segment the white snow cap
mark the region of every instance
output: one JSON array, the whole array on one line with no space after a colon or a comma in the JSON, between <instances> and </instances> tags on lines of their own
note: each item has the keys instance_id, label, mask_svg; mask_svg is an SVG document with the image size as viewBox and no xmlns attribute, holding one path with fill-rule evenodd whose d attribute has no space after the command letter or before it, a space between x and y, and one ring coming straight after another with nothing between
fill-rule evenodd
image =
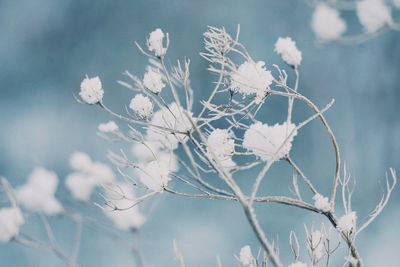
<instances>
[{"instance_id":1,"label":"white snow cap","mask_svg":"<svg viewBox=\"0 0 400 267\"><path fill-rule=\"evenodd\" d=\"M294 41L289 37L283 38L281 37L280 36L275 44L275 52L281 55L282 59L288 64L296 67L300 65L302 60L302 53L296 46L296 42Z\"/></svg>"},{"instance_id":2,"label":"white snow cap","mask_svg":"<svg viewBox=\"0 0 400 267\"><path fill-rule=\"evenodd\" d=\"M58 182L58 178L56 174L41 167L36 167L33 171L29 176L27 182L16 190L16 195L18 200L21 205L32 211L37 212L42 212L48 215L55 215L61 213L63 210L63 208L59 201L56 199L54 195L57 189Z\"/></svg>"},{"instance_id":3,"label":"white snow cap","mask_svg":"<svg viewBox=\"0 0 400 267\"><path fill-rule=\"evenodd\" d=\"M114 182L115 178L115 175L112 170L108 165L98 162L93 162L87 154L82 152L74 152L70 157L70 162L71 168L77 171L68 175L65 181L66 186L71 192L74 198L80 201L89 201L91 195L95 187L104 184L108 184Z\"/></svg>"},{"instance_id":4,"label":"white snow cap","mask_svg":"<svg viewBox=\"0 0 400 267\"><path fill-rule=\"evenodd\" d=\"M260 96L264 95L267 89L271 84L273 80L273 77L270 71L266 70L264 61L252 62L247 61L241 64L236 72L231 73L231 87L233 90L243 94L243 95L256 94Z\"/></svg>"},{"instance_id":5,"label":"white snow cap","mask_svg":"<svg viewBox=\"0 0 400 267\"><path fill-rule=\"evenodd\" d=\"M293 138L297 135L296 124L284 122L283 124L276 124L272 126L269 126L260 122L256 122L249 127L244 134L243 147L253 152L257 156L264 160L269 161L275 161L283 158L289 154L292 144ZM294 130L293 134L290 133Z\"/></svg>"},{"instance_id":6,"label":"white snow cap","mask_svg":"<svg viewBox=\"0 0 400 267\"><path fill-rule=\"evenodd\" d=\"M166 85L163 81L163 77L158 69L155 69L151 67L148 67L143 79L143 85L149 90L155 94L159 94Z\"/></svg>"},{"instance_id":7,"label":"white snow cap","mask_svg":"<svg viewBox=\"0 0 400 267\"><path fill-rule=\"evenodd\" d=\"M102 123L98 125L98 130L102 132L108 133L109 132L114 132L118 130L118 126L114 121L110 120L110 121L106 123Z\"/></svg>"},{"instance_id":8,"label":"white snow cap","mask_svg":"<svg viewBox=\"0 0 400 267\"><path fill-rule=\"evenodd\" d=\"M73 152L70 157L69 162L71 168L77 171L83 171L91 167L92 162L89 156L85 153L76 151L77 152Z\"/></svg>"},{"instance_id":9,"label":"white snow cap","mask_svg":"<svg viewBox=\"0 0 400 267\"><path fill-rule=\"evenodd\" d=\"M147 119L151 117L153 112L153 105L152 103L148 97L141 94L137 94L133 99L132 97L129 107L137 114L139 118L143 119Z\"/></svg>"},{"instance_id":10,"label":"white snow cap","mask_svg":"<svg viewBox=\"0 0 400 267\"><path fill-rule=\"evenodd\" d=\"M21 210L17 207L7 207L9 208L4 208L0 209L0 242L7 242L11 240L13 238L18 235L20 226L24 223L24 219Z\"/></svg>"},{"instance_id":11,"label":"white snow cap","mask_svg":"<svg viewBox=\"0 0 400 267\"><path fill-rule=\"evenodd\" d=\"M345 32L347 28L346 23L340 16L338 10L327 5L327 4L322 3L317 5L315 9L312 17L311 26L314 32L320 39L329 41L336 40Z\"/></svg>"},{"instance_id":12,"label":"white snow cap","mask_svg":"<svg viewBox=\"0 0 400 267\"><path fill-rule=\"evenodd\" d=\"M363 0L357 2L356 8L356 12L358 17L366 32L372 33L375 32L384 26L392 23L391 11L389 6L387 6L383 0Z\"/></svg>"},{"instance_id":13,"label":"white snow cap","mask_svg":"<svg viewBox=\"0 0 400 267\"><path fill-rule=\"evenodd\" d=\"M307 267L307 264L299 261L296 262L291 264L287 267Z\"/></svg>"},{"instance_id":14,"label":"white snow cap","mask_svg":"<svg viewBox=\"0 0 400 267\"><path fill-rule=\"evenodd\" d=\"M140 168L137 173L142 184L152 191L158 192L162 191L164 187L166 187L171 179L169 176L171 172L177 171L178 168L176 158L173 153L165 152L159 152L157 155L157 159L149 162L144 162L140 164Z\"/></svg>"},{"instance_id":15,"label":"white snow cap","mask_svg":"<svg viewBox=\"0 0 400 267\"><path fill-rule=\"evenodd\" d=\"M178 131L179 132L188 132L192 127L191 123L187 117L183 112L188 112L174 102L167 107L169 108L164 108L155 112L150 123L154 125ZM186 135L177 133L173 135L171 132L160 129L153 127L148 127L147 134L146 138L148 141L155 142L160 146L166 149L173 150L177 148L179 142L186 142L187 140ZM192 113L187 114L192 118Z\"/></svg>"},{"instance_id":16,"label":"white snow cap","mask_svg":"<svg viewBox=\"0 0 400 267\"><path fill-rule=\"evenodd\" d=\"M100 78L98 76L91 78L90 79L87 75L81 83L79 96L80 95L82 99L82 100L88 104L95 104L101 101L103 97L104 93L104 92Z\"/></svg>"},{"instance_id":17,"label":"white snow cap","mask_svg":"<svg viewBox=\"0 0 400 267\"><path fill-rule=\"evenodd\" d=\"M244 266L252 266L254 262L254 258L252 254L251 249L249 245L245 245L247 246L242 247L240 251L239 258L240 263Z\"/></svg>"},{"instance_id":18,"label":"white snow cap","mask_svg":"<svg viewBox=\"0 0 400 267\"><path fill-rule=\"evenodd\" d=\"M315 194L312 199L314 200L314 206L318 209L322 210L322 211L326 212L330 210L331 206L327 197L325 197L319 194Z\"/></svg>"},{"instance_id":19,"label":"white snow cap","mask_svg":"<svg viewBox=\"0 0 400 267\"><path fill-rule=\"evenodd\" d=\"M338 221L337 227L339 230L349 232L356 228L356 224L357 216L355 211L352 211L342 216Z\"/></svg>"},{"instance_id":20,"label":"white snow cap","mask_svg":"<svg viewBox=\"0 0 400 267\"><path fill-rule=\"evenodd\" d=\"M160 57L164 56L167 50L167 48L163 47L163 39L165 36L162 30L158 28L149 34L149 37L147 41L148 49L156 55L154 56Z\"/></svg>"},{"instance_id":21,"label":"white snow cap","mask_svg":"<svg viewBox=\"0 0 400 267\"><path fill-rule=\"evenodd\" d=\"M143 225L145 221L145 217L140 211L137 205L134 205L135 196L133 191L132 186L126 183L117 183L110 186L106 191L106 198L114 205L119 209L111 211L106 210L110 207L105 207L105 213L114 223L117 227L123 230L138 229Z\"/></svg>"},{"instance_id":22,"label":"white snow cap","mask_svg":"<svg viewBox=\"0 0 400 267\"><path fill-rule=\"evenodd\" d=\"M230 132L226 129L214 129L210 134L207 139L209 147L207 147L207 152L211 157L210 147L217 158L223 166L223 167L228 168L236 166L236 165L232 160L232 156L235 151L235 146L233 137L233 133Z\"/></svg>"}]
</instances>

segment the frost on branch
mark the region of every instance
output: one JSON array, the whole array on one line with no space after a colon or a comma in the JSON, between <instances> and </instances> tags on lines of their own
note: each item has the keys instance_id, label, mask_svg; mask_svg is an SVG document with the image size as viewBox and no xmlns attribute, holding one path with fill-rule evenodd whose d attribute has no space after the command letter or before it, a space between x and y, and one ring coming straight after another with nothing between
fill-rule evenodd
<instances>
[{"instance_id":1,"label":"frost on branch","mask_svg":"<svg viewBox=\"0 0 400 267\"><path fill-rule=\"evenodd\" d=\"M330 210L331 206L327 197L325 197L319 194L315 194L313 197L315 207L320 210L324 212L326 212Z\"/></svg>"},{"instance_id":2,"label":"frost on branch","mask_svg":"<svg viewBox=\"0 0 400 267\"><path fill-rule=\"evenodd\" d=\"M243 145L245 148L253 152L257 156L266 161L274 161L279 160L285 158L289 154L292 144L293 139L297 134L296 126L292 123L276 124L272 126L267 125L260 122L256 122L249 127L246 131L244 136Z\"/></svg>"},{"instance_id":3,"label":"frost on branch","mask_svg":"<svg viewBox=\"0 0 400 267\"><path fill-rule=\"evenodd\" d=\"M386 25L390 25L392 22L391 12L389 7L385 4L384 0L363 0L357 2L356 11L358 17L365 30L370 33L375 32L381 28Z\"/></svg>"},{"instance_id":4,"label":"frost on branch","mask_svg":"<svg viewBox=\"0 0 400 267\"><path fill-rule=\"evenodd\" d=\"M165 36L162 30L158 28L152 32L151 32L147 41L147 43L149 51L153 52L156 57L163 57L165 54L167 50L167 48L163 46L163 40Z\"/></svg>"},{"instance_id":5,"label":"frost on branch","mask_svg":"<svg viewBox=\"0 0 400 267\"><path fill-rule=\"evenodd\" d=\"M298 261L296 262L295 262L289 265L289 267L307 267L307 264L299 261Z\"/></svg>"},{"instance_id":6,"label":"frost on branch","mask_svg":"<svg viewBox=\"0 0 400 267\"><path fill-rule=\"evenodd\" d=\"M118 126L114 121L110 121L106 123L102 123L98 125L98 130L101 132L107 133L112 132L114 132L118 130Z\"/></svg>"},{"instance_id":7,"label":"frost on branch","mask_svg":"<svg viewBox=\"0 0 400 267\"><path fill-rule=\"evenodd\" d=\"M158 69L155 69L151 67L149 67L144 75L143 81L143 85L149 90L155 94L159 94L166 85L163 81L163 77Z\"/></svg>"},{"instance_id":8,"label":"frost on branch","mask_svg":"<svg viewBox=\"0 0 400 267\"><path fill-rule=\"evenodd\" d=\"M301 63L302 59L302 53L296 46L296 42L294 41L289 37L284 38L280 37L275 44L275 52L279 54L286 63L294 67L298 67Z\"/></svg>"},{"instance_id":9,"label":"frost on branch","mask_svg":"<svg viewBox=\"0 0 400 267\"><path fill-rule=\"evenodd\" d=\"M178 167L177 166L176 160L174 155L167 152L161 152L157 154L157 159L149 162L144 162L140 164L140 168L137 172L139 175L140 181L150 190L155 192L159 192L163 190L168 184L171 179L170 172L177 171Z\"/></svg>"},{"instance_id":10,"label":"frost on branch","mask_svg":"<svg viewBox=\"0 0 400 267\"><path fill-rule=\"evenodd\" d=\"M17 207L9 207L7 208L1 208L0 211L0 242L7 242L11 240L13 238L18 235L20 226L24 223L24 219L21 210Z\"/></svg>"},{"instance_id":11,"label":"frost on branch","mask_svg":"<svg viewBox=\"0 0 400 267\"><path fill-rule=\"evenodd\" d=\"M70 157L70 165L75 171L67 176L65 183L67 187L71 192L73 196L76 200L83 201L89 201L91 195L95 187L104 184L112 183L115 179L115 175L109 166L99 162L92 162L90 158L86 153L80 152L74 152Z\"/></svg>"},{"instance_id":12,"label":"frost on branch","mask_svg":"<svg viewBox=\"0 0 400 267\"><path fill-rule=\"evenodd\" d=\"M21 205L30 210L34 212L39 212L44 213L48 215L55 215L63 212L63 208L60 202L56 199L54 195L57 189L58 182L58 178L56 174L43 168L37 167L29 176L27 182L16 190L16 195L18 200Z\"/></svg>"},{"instance_id":13,"label":"frost on branch","mask_svg":"<svg viewBox=\"0 0 400 267\"><path fill-rule=\"evenodd\" d=\"M347 28L345 21L341 18L339 12L335 9L326 4L322 3L317 5L315 9L312 17L311 26L314 32L319 39L330 41L338 39L346 30Z\"/></svg>"},{"instance_id":14,"label":"frost on branch","mask_svg":"<svg viewBox=\"0 0 400 267\"><path fill-rule=\"evenodd\" d=\"M109 152L109 159L117 165L121 175L132 182L132 186L137 190L134 194L107 184L117 196L108 194L105 198L112 198L105 204L117 212L128 210L144 200L162 192L187 197L230 200L239 203L261 246L260 253L264 254L262 265L270 264L277 267L283 267L276 244L270 241L257 218L254 202L273 202L303 209L326 217L347 247L353 257L357 259L356 267L361 267L361 257L355 245L356 235L375 218L386 204L395 184L395 174L392 169L393 183L387 182L387 193L382 199L365 224L356 231L356 213L351 211L351 191L347 187L348 179L341 180L341 163L340 150L334 134L324 114L332 106L333 100L322 109L301 93L299 85L299 70L303 56L291 38L279 38L274 49L293 69L287 72L276 65L277 78L265 66L264 61L254 61L243 44L239 42L239 29L234 39L222 28L209 27L204 35L205 51L200 55L210 63L209 70L218 77L204 100L196 99L190 84L189 60L185 58L183 66L179 60L175 66L166 66L164 59L166 50L163 44L164 35L160 29L151 33L148 42L149 49L154 55L148 54L138 45L139 50L149 58L150 65L143 80L127 71L125 73L132 83L118 81L122 85L135 92L130 106L136 116L118 114L101 103L100 107L110 114L128 123L128 131L115 131L109 135L118 141L129 142L135 159L131 161L122 149L120 154ZM332 178L331 194L327 198L319 193L320 188L313 185L314 179L308 177L289 155L294 138L299 130L313 120L319 120L330 140L334 153L334 172L325 174L320 179ZM313 28L321 40L342 40L346 27L337 10L325 4L319 4L316 8L313 19ZM296 198L278 195L263 195L263 179L267 179L270 168L275 162L285 158L284 164L295 173L293 182ZM336 248L330 245L329 237L324 230L307 232L307 248L310 258L310 267L329 260ZM274 97L287 99L287 119L283 124L267 125L258 113L269 103L265 99ZM314 113L297 123L292 122L293 101L301 102ZM253 257L250 247L246 246L241 251L238 260L241 266L258 266L258 261ZM91 162L85 155L78 155L73 165L83 174L90 170ZM335 213L338 183L342 184L344 210L345 216L339 218ZM140 227L141 216L134 210L136 222L128 223L130 219L117 218L115 223L124 229ZM293 244L293 234L291 234L291 248L295 256L291 267L303 267L308 265L299 260L300 247L296 236L297 250ZM311 202L302 199L297 178L314 194ZM245 179L246 187L251 188L251 192L247 192L238 181L248 169L255 173L255 179ZM85 199L89 199L92 188L89 182L84 193ZM202 104L200 112L194 114L193 107L196 101ZM179 191L175 191L174 184L179 184ZM140 189L149 190L141 196ZM123 219L128 225L121 225ZM294 73L294 80L289 76ZM129 170L123 172L122 167ZM217 266L222 266L221 260ZM165 100L171 99L172 103Z\"/></svg>"},{"instance_id":15,"label":"frost on branch","mask_svg":"<svg viewBox=\"0 0 400 267\"><path fill-rule=\"evenodd\" d=\"M339 218L337 226L338 229L345 232L350 233L355 230L356 226L356 224L357 216L355 211L352 211L347 213L340 218Z\"/></svg>"},{"instance_id":16,"label":"frost on branch","mask_svg":"<svg viewBox=\"0 0 400 267\"><path fill-rule=\"evenodd\" d=\"M147 134L147 140L155 142L160 146L167 149L172 150L176 149L179 142L186 142L187 140L185 133L189 131L192 127L190 120L186 116L183 112L181 106L180 108L176 102L169 104L168 108L163 108L155 112L149 124L157 126L170 129L175 131L175 133L168 132L159 128L153 127L149 127Z\"/></svg>"},{"instance_id":17,"label":"frost on branch","mask_svg":"<svg viewBox=\"0 0 400 267\"><path fill-rule=\"evenodd\" d=\"M240 251L239 258L239 260L242 266L251 267L256 267L254 255L253 257L251 250L251 249L249 245L245 245L247 246L242 247Z\"/></svg>"},{"instance_id":18,"label":"frost on branch","mask_svg":"<svg viewBox=\"0 0 400 267\"><path fill-rule=\"evenodd\" d=\"M101 101L103 97L104 93L104 92L100 78L98 76L91 78L90 79L87 75L81 83L80 89L80 93L79 94L84 102L88 104L95 104Z\"/></svg>"},{"instance_id":19,"label":"frost on branch","mask_svg":"<svg viewBox=\"0 0 400 267\"><path fill-rule=\"evenodd\" d=\"M148 97L143 95L144 94L137 94L133 99L132 97L129 107L136 113L139 118L144 119L148 119L152 116L153 110L153 105L149 98Z\"/></svg>"},{"instance_id":20,"label":"frost on branch","mask_svg":"<svg viewBox=\"0 0 400 267\"><path fill-rule=\"evenodd\" d=\"M145 221L145 217L140 211L137 205L135 205L135 196L133 190L132 185L125 183L116 183L107 187L106 192L106 197L110 206L111 204L114 208L112 211L106 209L109 207L105 207L104 210L105 214L112 220L117 227L123 230L139 229L143 225Z\"/></svg>"}]
</instances>

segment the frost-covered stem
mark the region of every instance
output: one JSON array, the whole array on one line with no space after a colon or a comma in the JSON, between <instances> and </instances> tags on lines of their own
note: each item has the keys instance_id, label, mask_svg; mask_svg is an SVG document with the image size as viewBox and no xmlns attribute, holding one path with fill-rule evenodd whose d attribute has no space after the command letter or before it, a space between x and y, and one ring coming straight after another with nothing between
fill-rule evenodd
<instances>
[{"instance_id":1,"label":"frost-covered stem","mask_svg":"<svg viewBox=\"0 0 400 267\"><path fill-rule=\"evenodd\" d=\"M45 216L44 215L40 213L39 216L41 221L44 226L47 236L50 242L52 251L61 259L62 259L67 263L68 267L75 267L78 265L77 264L66 256L60 249L58 245L53 231Z\"/></svg>"},{"instance_id":2,"label":"frost-covered stem","mask_svg":"<svg viewBox=\"0 0 400 267\"><path fill-rule=\"evenodd\" d=\"M25 239L23 239L19 237L14 237L13 240L15 242L26 247L37 249L45 250L51 252L58 258L62 261L69 267L77 266L75 263L71 262L69 258L65 256L62 252L55 248L51 246L47 246L40 243L36 241Z\"/></svg>"},{"instance_id":3,"label":"frost-covered stem","mask_svg":"<svg viewBox=\"0 0 400 267\"><path fill-rule=\"evenodd\" d=\"M82 217L79 215L77 215L75 219L76 225L76 231L75 233L73 247L71 259L72 262L76 262L78 258L80 247L82 235L82 231L83 225Z\"/></svg>"},{"instance_id":4,"label":"frost-covered stem","mask_svg":"<svg viewBox=\"0 0 400 267\"><path fill-rule=\"evenodd\" d=\"M335 173L332 186L331 196L330 198L331 206L334 207L336 194L337 190L338 180L339 182L340 168L341 163L340 152L339 147L333 132L326 120L323 114L322 114L314 103L304 96L299 94L295 94L284 92L273 90L268 91L272 94L277 95L289 97L293 97L302 101L308 105L315 113L319 113L318 117L319 117L322 123L326 129L330 138L335 152L336 164L335 169Z\"/></svg>"},{"instance_id":5,"label":"frost-covered stem","mask_svg":"<svg viewBox=\"0 0 400 267\"><path fill-rule=\"evenodd\" d=\"M314 212L320 214L324 212L320 210L314 206L303 201L287 197L281 196L269 196L265 197L256 197L253 202L265 202L276 203L296 207ZM226 196L213 194L207 193L209 194L190 194L179 192L169 188L165 188L164 190L169 193L176 195L185 197L198 198L205 198L223 200L228 200L237 201L237 198L232 196ZM250 198L247 198L247 202L248 200Z\"/></svg>"},{"instance_id":6,"label":"frost-covered stem","mask_svg":"<svg viewBox=\"0 0 400 267\"><path fill-rule=\"evenodd\" d=\"M294 99L293 97L288 97L288 113L287 122L290 123L292 119L292 114ZM294 69L296 77L294 90L296 93L298 88L299 82L299 74L297 66L295 66Z\"/></svg>"},{"instance_id":7,"label":"frost-covered stem","mask_svg":"<svg viewBox=\"0 0 400 267\"><path fill-rule=\"evenodd\" d=\"M357 264L354 266L354 265L350 263L348 264L352 267L362 267L363 266L361 257L354 243L354 239L351 239L348 235L348 234L343 231L339 230L338 230L342 238L346 243L350 251L352 257L353 257L357 260ZM324 213L324 214L329 220L334 227L335 228L337 229L338 218L336 216L333 212L326 212L328 213Z\"/></svg>"},{"instance_id":8,"label":"frost-covered stem","mask_svg":"<svg viewBox=\"0 0 400 267\"><path fill-rule=\"evenodd\" d=\"M293 168L298 175L300 175L300 176L310 189L314 194L318 194L318 192L312 184L310 180L306 177L299 167L294 163L290 156L289 155L286 159L286 160Z\"/></svg>"},{"instance_id":9,"label":"frost-covered stem","mask_svg":"<svg viewBox=\"0 0 400 267\"><path fill-rule=\"evenodd\" d=\"M190 162L195 171L196 172L192 174L197 182L198 182L206 188L217 193L224 195L229 196L230 194L224 190L217 188L211 185L202 179L194 159L193 155L188 146L186 143L182 143L182 147L184 148L185 153L189 159Z\"/></svg>"},{"instance_id":10,"label":"frost-covered stem","mask_svg":"<svg viewBox=\"0 0 400 267\"><path fill-rule=\"evenodd\" d=\"M179 96L174 86L171 81L169 73L166 68L164 62L163 58L161 58L160 61L168 83L173 96L174 100L178 105L178 107L181 107L181 105L180 101Z\"/></svg>"},{"instance_id":11,"label":"frost-covered stem","mask_svg":"<svg viewBox=\"0 0 400 267\"><path fill-rule=\"evenodd\" d=\"M226 183L234 194L241 205L250 224L257 238L271 259L271 262L277 267L283 267L283 266L279 257L275 251L271 243L267 239L256 218L256 216L251 206L246 199L240 188L233 179L230 174L227 174L224 169L220 163L218 158L214 152L212 147L208 143L207 139L188 114L185 113L186 116L190 121L194 130L199 136L201 140L209 149L212 158L210 162ZM200 147L204 155L208 154Z\"/></svg>"},{"instance_id":12,"label":"frost-covered stem","mask_svg":"<svg viewBox=\"0 0 400 267\"><path fill-rule=\"evenodd\" d=\"M6 194L8 198L11 203L12 207L17 207L18 205L16 197L14 192L10 184L6 178L2 177L1 178L1 183L2 187Z\"/></svg>"},{"instance_id":13,"label":"frost-covered stem","mask_svg":"<svg viewBox=\"0 0 400 267\"><path fill-rule=\"evenodd\" d=\"M144 266L142 256L137 246L132 246L131 251L137 267L141 267ZM132 233L132 237L134 242L132 243L139 243L139 232L134 230Z\"/></svg>"},{"instance_id":14,"label":"frost-covered stem","mask_svg":"<svg viewBox=\"0 0 400 267\"><path fill-rule=\"evenodd\" d=\"M219 78L211 94L207 100L206 103L210 104L215 95L218 89L219 88L223 78L224 74L223 74L225 67L225 63L222 63L221 66L221 72L219 72ZM204 113L206 109L207 105L203 105L203 107L198 117L201 118Z\"/></svg>"}]
</instances>

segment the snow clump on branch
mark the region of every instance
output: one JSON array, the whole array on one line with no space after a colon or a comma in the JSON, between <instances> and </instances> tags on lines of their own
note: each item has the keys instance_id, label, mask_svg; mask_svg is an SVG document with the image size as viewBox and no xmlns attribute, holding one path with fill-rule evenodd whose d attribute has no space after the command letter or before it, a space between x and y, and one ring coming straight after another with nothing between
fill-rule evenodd
<instances>
[{"instance_id":1,"label":"snow clump on branch","mask_svg":"<svg viewBox=\"0 0 400 267\"><path fill-rule=\"evenodd\" d=\"M282 124L276 124L272 126L267 125L260 122L256 122L249 127L244 134L243 147L251 151L257 156L266 161L276 161L284 158L289 154L292 144L293 139L297 134L296 126L292 123L286 122Z\"/></svg>"}]
</instances>

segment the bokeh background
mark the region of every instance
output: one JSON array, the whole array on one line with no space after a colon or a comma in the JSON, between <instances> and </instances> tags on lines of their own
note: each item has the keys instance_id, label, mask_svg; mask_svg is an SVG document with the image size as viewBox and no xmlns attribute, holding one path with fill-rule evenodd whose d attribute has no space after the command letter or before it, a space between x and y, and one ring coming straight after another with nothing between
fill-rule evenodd
<instances>
[{"instance_id":1,"label":"bokeh background","mask_svg":"<svg viewBox=\"0 0 400 267\"><path fill-rule=\"evenodd\" d=\"M85 74L101 77L105 90L105 102L119 112L133 95L115 82L123 78L122 71L127 70L140 76L145 72L146 58L132 45L135 40L143 44L147 33L159 27L170 34L171 43L167 61L171 63L186 56L191 59L192 83L198 101L206 96L215 77L206 70L208 63L198 55L203 48L202 34L208 25L224 26L234 34L237 25L241 24L241 39L255 60L265 60L268 66L275 64L285 65L273 51L273 45L278 37L292 36L303 53L303 60L300 70L300 91L320 106L324 106L333 98L337 101L326 115L334 130L342 150L342 156L357 183L353 206L362 220L380 198L384 184L384 175L390 166L400 170L400 105L400 32L387 32L374 39L359 45L346 46L338 44L322 45L317 43L310 28L311 9L304 1L282 0L217 0L170 0L166 1L144 0L34 0L0 0L0 175L9 178L13 185L21 184L36 165L56 171L61 181L57 196L68 203L70 197L62 182L69 171L68 158L72 151L86 151L96 160L107 162L106 150L117 149L96 135L97 125L111 118L98 108L78 104L73 98ZM188 199L164 194L151 202L146 225L141 230L140 247L147 266L177 266L172 249L172 240L176 239L189 266L215 266L215 255L219 254L225 266L236 266L233 257L243 245L250 244L257 251L258 245L253 234L237 204L220 201ZM400 226L399 191L397 187L388 206L378 221L362 234L358 242L368 266L394 266L400 261L399 248ZM328 139L319 123L315 122L304 128L295 141L292 156L303 169L327 194L333 172L333 156ZM268 234L278 240L285 264L293 261L289 254L288 237L291 229L298 231L300 237L304 237L304 223L318 227L321 222L319 217L296 209L272 205L259 206L260 219ZM135 266L130 253L107 236L90 228L85 228L79 262L81 266ZM44 252L27 249L15 244L0 244L0 266L64 266L57 258ZM266 192L286 191L291 175L290 169L284 164L278 163L271 171L264 186ZM68 249L74 230L72 222L60 218L51 218L51 222L63 247ZM272 100L260 114L263 121L278 122L286 115L282 102ZM44 231L34 217L21 229L45 240ZM349 11L343 14L353 30L359 30L358 22ZM308 114L305 108L295 103L295 119L299 120ZM247 175L239 181L246 187ZM84 210L86 208L71 204L72 208ZM308 259L304 251L301 258Z\"/></svg>"}]
</instances>

